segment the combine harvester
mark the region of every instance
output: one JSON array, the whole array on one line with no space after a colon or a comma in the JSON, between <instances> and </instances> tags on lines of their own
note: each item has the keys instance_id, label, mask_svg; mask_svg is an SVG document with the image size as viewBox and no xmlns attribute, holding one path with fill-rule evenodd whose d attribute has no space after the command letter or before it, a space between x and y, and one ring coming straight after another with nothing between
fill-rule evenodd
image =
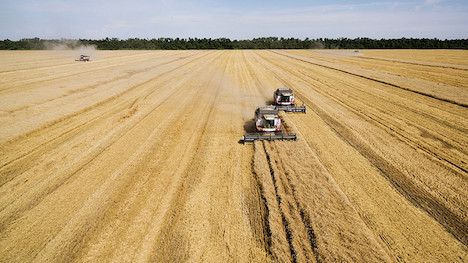
<instances>
[{"instance_id":1,"label":"combine harvester","mask_svg":"<svg viewBox=\"0 0 468 263\"><path fill-rule=\"evenodd\" d=\"M81 61L88 62L90 60L90 56L84 55L80 55L80 59L78 60L74 60L77 61Z\"/></svg>"},{"instance_id":2,"label":"combine harvester","mask_svg":"<svg viewBox=\"0 0 468 263\"><path fill-rule=\"evenodd\" d=\"M289 88L280 88L275 91L273 96L275 105L277 110L281 110L289 112L302 112L306 113L306 107L304 106L296 106L295 103L295 99L292 90Z\"/></svg>"},{"instance_id":3,"label":"combine harvester","mask_svg":"<svg viewBox=\"0 0 468 263\"><path fill-rule=\"evenodd\" d=\"M241 141L242 143L249 142L253 142L256 140L296 140L296 133L286 133L282 132L281 127L281 120L278 114L278 109L274 106L264 106L256 109L255 114L255 122L257 133L248 133L244 135Z\"/></svg>"}]
</instances>

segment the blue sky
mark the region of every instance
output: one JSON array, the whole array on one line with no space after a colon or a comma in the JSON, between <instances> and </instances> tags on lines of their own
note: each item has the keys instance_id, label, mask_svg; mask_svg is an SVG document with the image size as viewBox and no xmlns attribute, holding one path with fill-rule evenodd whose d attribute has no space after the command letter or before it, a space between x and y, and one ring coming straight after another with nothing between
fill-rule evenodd
<instances>
[{"instance_id":1,"label":"blue sky","mask_svg":"<svg viewBox=\"0 0 468 263\"><path fill-rule=\"evenodd\" d=\"M460 38L468 38L468 1L450 0L353 1L257 0L202 0L198 1L178 0L131 0L127 1L115 0L94 1L90 0L0 0L0 39L18 40L22 38L37 37L46 39L77 38L97 39L112 37L123 39L135 37L141 38L178 37L182 38L195 37L245 39L267 36L306 38L334 38L343 37L398 38L402 37L451 39Z\"/></svg>"}]
</instances>

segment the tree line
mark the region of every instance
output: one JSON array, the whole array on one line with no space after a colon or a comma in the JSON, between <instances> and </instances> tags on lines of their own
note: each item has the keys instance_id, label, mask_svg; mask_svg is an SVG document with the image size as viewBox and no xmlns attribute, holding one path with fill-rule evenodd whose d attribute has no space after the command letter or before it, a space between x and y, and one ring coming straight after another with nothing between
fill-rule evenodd
<instances>
[{"instance_id":1,"label":"tree line","mask_svg":"<svg viewBox=\"0 0 468 263\"><path fill-rule=\"evenodd\" d=\"M155 38L151 39L131 38L125 40L116 38L108 38L97 40L88 39L70 40L63 39L57 40L51 40L36 38L26 38L16 41L12 41L8 39L0 40L0 50L41 50L60 45L71 49L86 45L91 45L100 50L172 50L195 49L468 49L468 39L439 40L441 39L416 38L382 39L358 38L353 39L347 38L328 39L330 38L305 39L269 37L263 37L246 40L231 40L227 38L190 38L186 39L182 38Z\"/></svg>"}]
</instances>

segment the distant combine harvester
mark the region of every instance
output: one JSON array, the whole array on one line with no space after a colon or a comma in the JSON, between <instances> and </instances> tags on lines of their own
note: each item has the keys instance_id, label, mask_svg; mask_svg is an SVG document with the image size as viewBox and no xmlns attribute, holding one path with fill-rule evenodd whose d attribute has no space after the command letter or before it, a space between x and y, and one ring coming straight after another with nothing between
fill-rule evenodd
<instances>
[{"instance_id":1,"label":"distant combine harvester","mask_svg":"<svg viewBox=\"0 0 468 263\"><path fill-rule=\"evenodd\" d=\"M80 55L80 56L79 60L74 60L77 61L81 61L88 62L90 60L90 56L84 55Z\"/></svg>"}]
</instances>

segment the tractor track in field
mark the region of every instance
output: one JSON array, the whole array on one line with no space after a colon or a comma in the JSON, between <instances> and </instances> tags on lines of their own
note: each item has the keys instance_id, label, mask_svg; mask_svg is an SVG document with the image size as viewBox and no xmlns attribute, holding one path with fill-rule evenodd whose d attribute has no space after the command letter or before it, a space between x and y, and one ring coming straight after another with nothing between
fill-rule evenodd
<instances>
[{"instance_id":1,"label":"tractor track in field","mask_svg":"<svg viewBox=\"0 0 468 263\"><path fill-rule=\"evenodd\" d=\"M281 170L278 170L280 166L270 157L271 151L264 141L259 148L258 144L254 144L255 151L261 151L266 158L266 162L268 165L271 179L258 180L259 176L254 167L253 172L256 176L258 181L260 190L262 193L262 198L268 211L266 215L266 228L265 232L269 233L268 237L269 243L269 250L276 260L281 261L289 259L293 262L316 262L317 257L317 251L313 251L313 244L311 239L314 235L310 224L306 225L302 210L300 217L298 213L297 200L291 201L291 192L285 194L285 188L290 189L291 187ZM253 64L245 58L245 54L243 54L243 59L250 77L254 81L257 93L261 93L265 88L255 72ZM263 189L268 189L269 182L272 182L274 192L269 199L264 196L268 196ZM275 217L279 224L270 223L269 214ZM259 106L257 101L252 101L252 108ZM285 251L280 248L289 247L289 254ZM309 236L310 245L308 245L305 236ZM272 238L272 229L276 230L273 231L276 238ZM279 215L274 213L274 211L279 211ZM294 219L289 213L294 213ZM302 222L298 221L299 217L301 218ZM289 132L286 127L285 132ZM282 226L277 230L275 228Z\"/></svg>"},{"instance_id":2,"label":"tractor track in field","mask_svg":"<svg viewBox=\"0 0 468 263\"><path fill-rule=\"evenodd\" d=\"M422 208L438 221L450 232L465 245L468 244L468 238L466 234L468 231L468 221L459 215L455 213L448 206L443 204L440 199L433 196L430 192L426 191L415 185L413 181L405 175L397 168L374 151L365 143L356 138L350 130L336 120L322 109L317 106L299 91L295 91L307 106L315 112L344 140L356 149L380 170L383 176L387 178L398 191L416 206ZM426 153L449 165L456 167L451 169L456 173L467 173L466 169L452 162L429 150L421 145L398 133L402 137L396 137L414 148L421 149ZM363 115L394 133L398 131L391 128L382 122L368 115ZM291 72L286 68L273 61L268 61L279 67L293 75L306 81L305 76L301 76ZM293 86L289 83L284 81L282 77L272 73L287 86ZM362 115L362 112L356 111ZM396 136L391 133L392 136Z\"/></svg>"},{"instance_id":3,"label":"tractor track in field","mask_svg":"<svg viewBox=\"0 0 468 263\"><path fill-rule=\"evenodd\" d=\"M273 257L277 261L306 262L318 262L332 260L345 260L346 256L338 256L333 250L343 250L342 253L347 254L345 246L339 246L328 249L319 248L317 238L311 218L311 210L304 207L305 200L298 196L304 194L303 190L297 190L292 180L300 175L286 166L287 163L291 163L295 155L280 155L287 144L294 148L296 144L308 147L308 145L303 145L304 141L300 140L296 142L285 142L280 145L276 142L260 142L254 144L255 154L253 166L253 171L259 183L259 187L262 193L262 197L268 212L266 216L267 222L266 231L269 235L269 250ZM252 61L247 60L245 64L254 83L261 86L264 81L259 76L263 73L256 69L262 68L257 65L262 65L256 56L251 56ZM285 132L292 132L301 133L296 129L292 129L287 114L280 113L283 120L283 128ZM387 261L386 255L377 253L380 245L374 244L368 246L372 248L370 254L381 260ZM359 224L363 223L358 217L348 218L350 224ZM372 243L372 238L364 234L360 239ZM302 165L295 163L298 167L302 170ZM309 185L304 182L305 188ZM322 217L315 220L324 220ZM268 88L264 86L262 90ZM268 169L262 168L266 166Z\"/></svg>"},{"instance_id":4,"label":"tractor track in field","mask_svg":"<svg viewBox=\"0 0 468 263\"><path fill-rule=\"evenodd\" d=\"M297 208L297 200L291 200L291 186L288 184L283 172L279 168L277 161L270 158L271 150L267 150L268 146L264 142L259 144L254 144L255 152L260 151L265 158L261 161L255 159L252 167L252 171L256 179L266 210L264 221L264 232L267 233L267 249L270 255L278 261L305 262L316 262L317 253L312 251L314 245L308 245L308 242L312 242L313 232L309 224L305 225L304 213ZM253 63L258 63L258 61L249 61L246 56L242 53L242 60L245 61L245 66L257 94L262 94L265 89L259 76L259 72L255 72ZM269 175L257 170L259 161L263 165L267 164L269 168ZM252 100L251 103L253 109L259 106L260 101ZM285 188L290 191L285 194ZM295 216L290 216L291 212Z\"/></svg>"},{"instance_id":5,"label":"tractor track in field","mask_svg":"<svg viewBox=\"0 0 468 263\"><path fill-rule=\"evenodd\" d=\"M287 243L288 243L290 254L292 258L292 262L297 262L297 253L292 240L292 233L290 233L294 230L289 226L291 222L291 218L287 219L285 215L284 208L285 210L284 205L282 201L282 195L280 194L278 189L279 187L277 179L275 176L275 172L272 164L272 160L271 160L265 145L265 142L263 142L263 149L265 152L265 154L269 168L275 192L277 202L280 209L280 213L282 221L281 222L285 231Z\"/></svg>"},{"instance_id":6,"label":"tractor track in field","mask_svg":"<svg viewBox=\"0 0 468 263\"><path fill-rule=\"evenodd\" d=\"M295 191L289 179L283 170L281 162L281 159L273 160L270 156L272 149L268 149L265 140L262 144L270 171L270 173L275 191L276 198L279 207L283 225L288 243L293 262L312 262L319 261L319 254L317 250L315 234L311 226L310 219L306 219L303 209L299 209L300 205L295 193ZM308 237L308 243L305 237ZM313 254L313 258L309 256Z\"/></svg>"},{"instance_id":7,"label":"tractor track in field","mask_svg":"<svg viewBox=\"0 0 468 263\"><path fill-rule=\"evenodd\" d=\"M303 158L309 160L309 164L315 163L309 166L302 162L293 160L298 157L292 148L299 148L309 152L310 148L301 138L296 145L291 145L291 142L255 142L254 173L258 176L262 192L268 211L268 221L271 244L270 249L274 259L278 261L305 262L340 261L346 261L352 258L356 259L362 257L353 253L353 246L365 247L369 250L365 254L377 261L390 261L380 244L367 231L350 234L344 234L343 240L360 240L349 243L345 241L340 242L326 237L337 234L336 230L323 226L324 222L331 222L337 218L328 218L327 213L333 213L337 217L345 217L348 225L364 225L363 221L356 213L350 204L346 204L339 211L333 202L343 202L340 190L332 186L331 188L319 186L323 180L327 181L327 174L318 160L302 151ZM317 195L331 203L328 208L307 204L314 201L308 200L307 193L318 191ZM310 183L309 175L299 172L306 170L316 174L315 185ZM287 149L287 153L282 153Z\"/></svg>"}]
</instances>

